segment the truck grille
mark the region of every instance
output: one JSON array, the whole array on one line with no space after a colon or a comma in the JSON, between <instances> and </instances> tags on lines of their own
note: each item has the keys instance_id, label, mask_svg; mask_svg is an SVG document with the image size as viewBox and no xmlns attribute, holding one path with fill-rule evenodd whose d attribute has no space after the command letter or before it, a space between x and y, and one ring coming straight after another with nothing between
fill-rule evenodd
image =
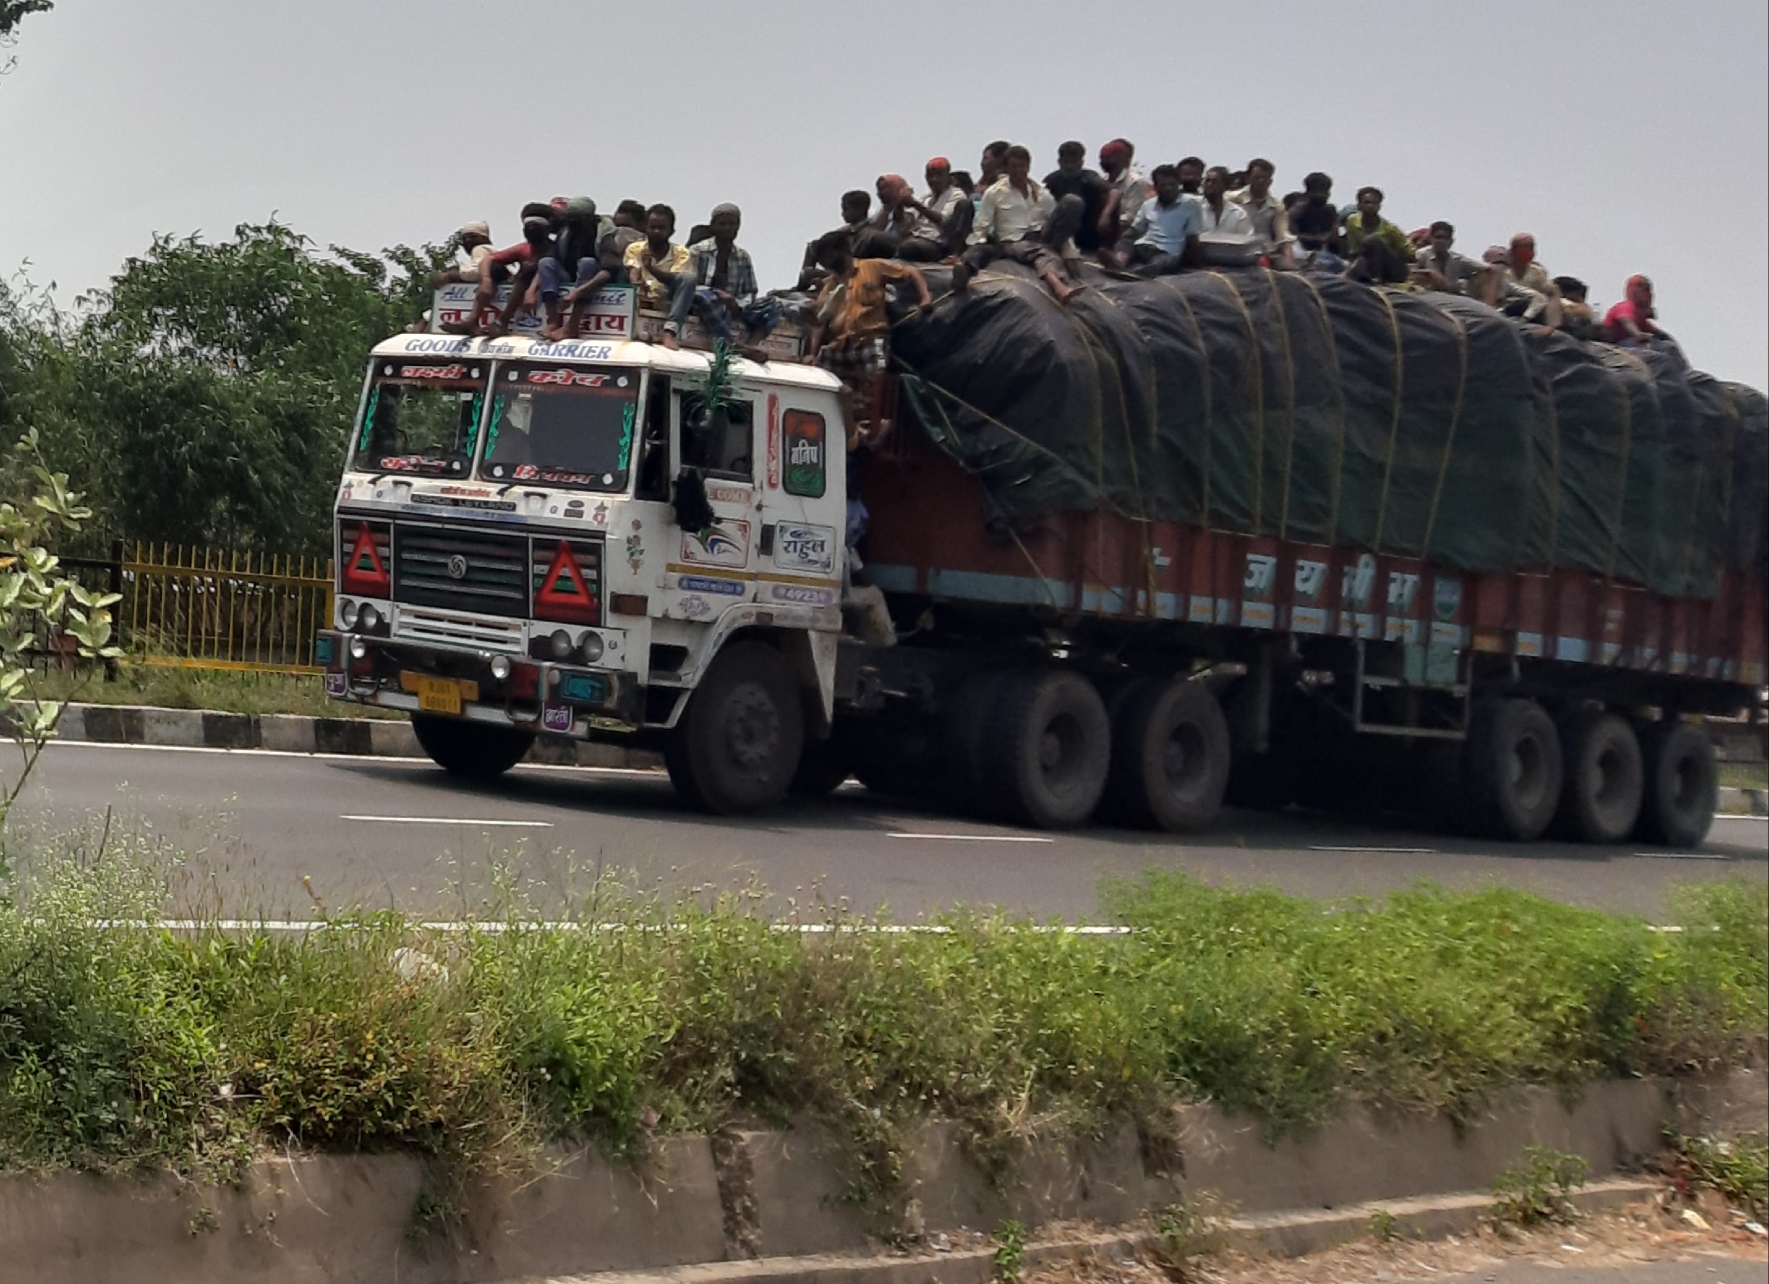
<instances>
[{"instance_id":1,"label":"truck grille","mask_svg":"<svg viewBox=\"0 0 1769 1284\"><path fill-rule=\"evenodd\" d=\"M528 616L529 547L527 538L399 524L394 543L394 595L395 601L521 618Z\"/></svg>"},{"instance_id":2,"label":"truck grille","mask_svg":"<svg viewBox=\"0 0 1769 1284\"><path fill-rule=\"evenodd\" d=\"M435 645L460 647L520 654L525 650L525 629L522 623L515 621L504 623L460 613L395 605L393 635L395 639Z\"/></svg>"}]
</instances>

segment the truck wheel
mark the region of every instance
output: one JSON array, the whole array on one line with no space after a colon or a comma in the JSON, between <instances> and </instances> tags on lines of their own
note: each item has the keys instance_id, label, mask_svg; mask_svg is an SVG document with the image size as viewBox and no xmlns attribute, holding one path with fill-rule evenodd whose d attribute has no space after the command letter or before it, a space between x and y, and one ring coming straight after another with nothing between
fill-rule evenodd
<instances>
[{"instance_id":1,"label":"truck wheel","mask_svg":"<svg viewBox=\"0 0 1769 1284\"><path fill-rule=\"evenodd\" d=\"M1616 843L1627 837L1634 829L1642 803L1643 771L1641 746L1631 726L1619 716L1587 710L1563 726L1564 780L1554 829L1568 837L1590 843Z\"/></svg>"},{"instance_id":2,"label":"truck wheel","mask_svg":"<svg viewBox=\"0 0 1769 1284\"><path fill-rule=\"evenodd\" d=\"M790 784L790 792L796 796L817 798L826 797L846 781L852 773L853 755L847 738L838 726L826 740L805 739L798 768Z\"/></svg>"},{"instance_id":3,"label":"truck wheel","mask_svg":"<svg viewBox=\"0 0 1769 1284\"><path fill-rule=\"evenodd\" d=\"M1718 776L1715 750L1711 740L1700 728L1673 718L1654 724L1645 736L1643 748L1645 789L1636 834L1646 842L1693 849L1702 843L1710 829L1717 803Z\"/></svg>"},{"instance_id":4,"label":"truck wheel","mask_svg":"<svg viewBox=\"0 0 1769 1284\"><path fill-rule=\"evenodd\" d=\"M535 741L535 734L511 727L414 712L411 719L415 737L427 755L449 773L469 779L487 781L500 777L525 756Z\"/></svg>"},{"instance_id":5,"label":"truck wheel","mask_svg":"<svg viewBox=\"0 0 1769 1284\"><path fill-rule=\"evenodd\" d=\"M715 658L704 680L690 698L665 754L672 781L690 802L719 814L748 814L763 810L783 798L799 766L804 735L800 692L778 651L762 642L747 641L731 644Z\"/></svg>"},{"instance_id":6,"label":"truck wheel","mask_svg":"<svg viewBox=\"0 0 1769 1284\"><path fill-rule=\"evenodd\" d=\"M1095 809L1103 790L1110 759L1110 723L1101 697L1091 682L1073 673L1032 671L1014 675L1004 686L988 721L989 732L983 748L984 796L995 801L1008 819L1042 828L1070 827L1083 823Z\"/></svg>"},{"instance_id":7,"label":"truck wheel","mask_svg":"<svg viewBox=\"0 0 1769 1284\"><path fill-rule=\"evenodd\" d=\"M1114 820L1147 828L1154 827L1173 832L1191 832L1208 826L1219 813L1229 773L1231 753L1229 727L1219 702L1207 686L1197 682L1148 680L1135 683L1120 697L1112 730L1111 763L1103 805Z\"/></svg>"},{"instance_id":8,"label":"truck wheel","mask_svg":"<svg viewBox=\"0 0 1769 1284\"><path fill-rule=\"evenodd\" d=\"M1478 713L1467 744L1464 776L1471 827L1483 837L1528 842L1540 836L1553 818L1559 804L1563 771L1559 739L1553 720L1534 700L1511 698L1488 705Z\"/></svg>"},{"instance_id":9,"label":"truck wheel","mask_svg":"<svg viewBox=\"0 0 1769 1284\"><path fill-rule=\"evenodd\" d=\"M984 776L984 761L988 754L988 738L995 708L1006 685L1017 676L1011 671L994 671L972 674L964 679L953 696L942 730L941 762L942 792L945 801L952 809L978 814L989 813L987 786Z\"/></svg>"}]
</instances>

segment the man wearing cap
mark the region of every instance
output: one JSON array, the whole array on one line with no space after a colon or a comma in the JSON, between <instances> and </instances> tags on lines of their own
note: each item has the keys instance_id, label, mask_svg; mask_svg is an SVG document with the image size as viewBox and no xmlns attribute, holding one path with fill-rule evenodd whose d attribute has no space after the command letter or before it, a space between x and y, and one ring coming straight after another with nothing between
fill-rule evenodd
<instances>
[{"instance_id":1,"label":"man wearing cap","mask_svg":"<svg viewBox=\"0 0 1769 1284\"><path fill-rule=\"evenodd\" d=\"M745 344L757 358L754 347L778 322L778 306L772 298L758 296L758 283L750 256L734 242L741 225L741 212L735 204L725 203L715 206L710 219L710 237L688 246L689 267L675 279L670 316L664 327L662 342L666 348L677 349L682 328L692 310L714 340L731 342L733 319L743 322L746 331Z\"/></svg>"},{"instance_id":2,"label":"man wearing cap","mask_svg":"<svg viewBox=\"0 0 1769 1284\"><path fill-rule=\"evenodd\" d=\"M492 256L488 223L481 219L465 223L456 234L456 262L435 275L434 284L437 288L456 283L478 283L487 262Z\"/></svg>"},{"instance_id":3,"label":"man wearing cap","mask_svg":"<svg viewBox=\"0 0 1769 1284\"><path fill-rule=\"evenodd\" d=\"M1125 227L1140 211L1153 192L1145 176L1133 165L1134 147L1128 140L1119 137L1101 146L1099 160L1106 184L1105 198L1100 213L1098 230L1101 245L1115 246Z\"/></svg>"},{"instance_id":4,"label":"man wearing cap","mask_svg":"<svg viewBox=\"0 0 1769 1284\"><path fill-rule=\"evenodd\" d=\"M444 324L441 328L446 332L472 335L480 332L480 321L491 307L499 287L512 271L517 273L508 305L501 314L495 314L487 328L488 333L501 333L521 306L538 257L551 251L552 243L551 209L547 203L530 203L522 209L523 242L493 253L483 261L472 311L464 321Z\"/></svg>"},{"instance_id":5,"label":"man wearing cap","mask_svg":"<svg viewBox=\"0 0 1769 1284\"><path fill-rule=\"evenodd\" d=\"M611 273L601 266L598 248L602 228L593 199L581 196L567 199L559 219L558 230L551 252L537 262L538 296L546 314L540 336L552 341L567 337L565 309L575 311L577 304L611 277ZM569 296L561 297L567 286L572 287Z\"/></svg>"}]
</instances>

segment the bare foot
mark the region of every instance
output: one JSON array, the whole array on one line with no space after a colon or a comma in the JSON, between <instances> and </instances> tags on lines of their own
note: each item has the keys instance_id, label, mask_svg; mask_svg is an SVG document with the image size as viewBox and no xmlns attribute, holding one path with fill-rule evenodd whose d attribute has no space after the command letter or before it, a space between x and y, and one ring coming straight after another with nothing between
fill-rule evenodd
<instances>
[{"instance_id":1,"label":"bare foot","mask_svg":"<svg viewBox=\"0 0 1769 1284\"><path fill-rule=\"evenodd\" d=\"M666 350L675 351L680 349L680 343L677 335L673 332L665 330L661 336L660 343Z\"/></svg>"},{"instance_id":2,"label":"bare foot","mask_svg":"<svg viewBox=\"0 0 1769 1284\"><path fill-rule=\"evenodd\" d=\"M540 338L549 341L561 341L565 336L566 332L564 324L556 322L544 325L540 332Z\"/></svg>"},{"instance_id":3,"label":"bare foot","mask_svg":"<svg viewBox=\"0 0 1769 1284\"><path fill-rule=\"evenodd\" d=\"M457 322L445 322L438 327L441 332L456 335L469 336L473 331L473 327L469 322L459 321Z\"/></svg>"}]
</instances>

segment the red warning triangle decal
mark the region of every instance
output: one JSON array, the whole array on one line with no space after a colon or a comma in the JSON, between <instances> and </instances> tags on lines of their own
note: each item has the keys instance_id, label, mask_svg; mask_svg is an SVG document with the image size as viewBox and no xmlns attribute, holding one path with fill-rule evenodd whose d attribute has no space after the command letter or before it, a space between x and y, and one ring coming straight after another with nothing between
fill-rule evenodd
<instances>
[{"instance_id":1,"label":"red warning triangle decal","mask_svg":"<svg viewBox=\"0 0 1769 1284\"><path fill-rule=\"evenodd\" d=\"M594 623L597 615L597 603L593 592L567 542L561 540L535 594L535 610L538 617L574 622Z\"/></svg>"},{"instance_id":2,"label":"red warning triangle decal","mask_svg":"<svg viewBox=\"0 0 1769 1284\"><path fill-rule=\"evenodd\" d=\"M365 523L359 525L358 534L345 564L343 579L345 589L360 593L385 593L390 583L385 564L380 555L369 526Z\"/></svg>"}]
</instances>

